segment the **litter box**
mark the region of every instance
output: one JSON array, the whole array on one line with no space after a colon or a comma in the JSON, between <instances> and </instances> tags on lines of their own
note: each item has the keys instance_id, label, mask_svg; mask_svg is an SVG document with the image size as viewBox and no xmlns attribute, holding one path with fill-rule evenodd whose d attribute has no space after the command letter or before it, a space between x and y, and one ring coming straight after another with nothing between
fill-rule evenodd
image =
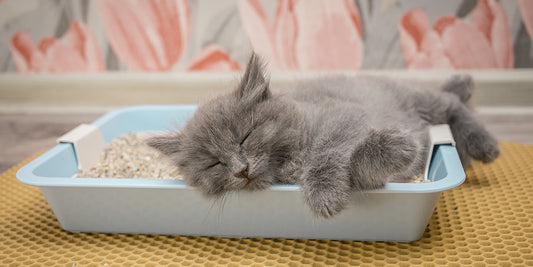
<instances>
[{"instance_id":1,"label":"litter box","mask_svg":"<svg viewBox=\"0 0 533 267\"><path fill-rule=\"evenodd\" d=\"M298 185L274 185L268 190L256 192L235 192L221 205L203 197L199 191L186 185L182 180L131 179L123 178L74 178L84 159L84 167L90 167L91 153L98 155L102 151L104 143L110 143L116 136L130 132L158 131L174 129L183 125L195 110L196 106L139 106L112 111L91 124L96 131L66 134L78 142L59 144L20 169L15 176L23 183L39 187L62 227L69 232L124 233L239 237L294 238L344 240L366 240L410 242L419 239L423 233L441 193L461 184L466 177L452 140L447 140L451 135L445 131L433 135L434 144L426 174L431 181L424 183L388 183L383 189L354 194L353 200L339 215L329 220L316 218L306 206Z\"/></svg>"}]
</instances>

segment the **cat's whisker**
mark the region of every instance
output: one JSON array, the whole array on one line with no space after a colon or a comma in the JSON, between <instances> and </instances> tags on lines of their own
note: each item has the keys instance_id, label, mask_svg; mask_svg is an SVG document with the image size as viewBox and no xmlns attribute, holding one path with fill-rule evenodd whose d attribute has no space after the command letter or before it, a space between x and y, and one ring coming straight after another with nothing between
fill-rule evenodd
<instances>
[{"instance_id":1,"label":"cat's whisker","mask_svg":"<svg viewBox=\"0 0 533 267\"><path fill-rule=\"evenodd\" d=\"M217 211L216 212L217 220L220 220L223 211L227 202L228 196L230 193L231 192L227 191L219 195L215 196L211 205L208 212L211 212L215 206L217 208L213 210Z\"/></svg>"},{"instance_id":2,"label":"cat's whisker","mask_svg":"<svg viewBox=\"0 0 533 267\"><path fill-rule=\"evenodd\" d=\"M216 197L212 199L214 200L212 201L210 206L207 212L208 214L212 212L211 211L215 210L214 207L218 204L219 196Z\"/></svg>"},{"instance_id":3,"label":"cat's whisker","mask_svg":"<svg viewBox=\"0 0 533 267\"><path fill-rule=\"evenodd\" d=\"M216 209L217 215L217 220L219 220L221 219L221 215L224 209L224 204L227 193L224 193L221 195L215 200L217 205L217 211Z\"/></svg>"}]
</instances>

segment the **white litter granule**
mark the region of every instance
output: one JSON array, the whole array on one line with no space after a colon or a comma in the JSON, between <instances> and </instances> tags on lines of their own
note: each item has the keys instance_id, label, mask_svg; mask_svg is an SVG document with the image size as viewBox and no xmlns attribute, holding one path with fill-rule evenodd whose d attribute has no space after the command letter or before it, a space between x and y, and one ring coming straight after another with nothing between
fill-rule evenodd
<instances>
[{"instance_id":1,"label":"white litter granule","mask_svg":"<svg viewBox=\"0 0 533 267\"><path fill-rule=\"evenodd\" d=\"M177 167L170 163L168 159L159 152L145 144L145 137L150 135L147 133L140 133L133 132L116 137L106 148L102 154L99 161L90 169L79 171L77 177L94 178L134 178L157 179L182 179L178 172ZM412 178L409 183L424 183L423 174Z\"/></svg>"},{"instance_id":2,"label":"white litter granule","mask_svg":"<svg viewBox=\"0 0 533 267\"><path fill-rule=\"evenodd\" d=\"M127 134L116 137L106 148L102 154L99 161L90 169L79 171L77 177L96 178L134 178L157 179L182 179L177 172L177 168L173 165L159 152L145 144L145 137L147 134L131 132Z\"/></svg>"},{"instance_id":3,"label":"white litter granule","mask_svg":"<svg viewBox=\"0 0 533 267\"><path fill-rule=\"evenodd\" d=\"M425 183L429 181L424 180L423 174L421 174L417 176L413 176L408 182L411 183Z\"/></svg>"}]
</instances>

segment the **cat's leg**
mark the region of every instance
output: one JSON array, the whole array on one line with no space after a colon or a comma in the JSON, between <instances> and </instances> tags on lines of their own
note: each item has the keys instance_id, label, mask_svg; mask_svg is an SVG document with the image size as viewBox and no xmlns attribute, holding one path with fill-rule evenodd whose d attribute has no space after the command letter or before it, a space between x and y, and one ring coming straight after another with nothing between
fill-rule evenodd
<instances>
[{"instance_id":1,"label":"cat's leg","mask_svg":"<svg viewBox=\"0 0 533 267\"><path fill-rule=\"evenodd\" d=\"M426 125L420 129L411 131L409 135L413 136L417 144L417 152L415 157L409 168L403 172L393 174L389 179L388 182L398 182L403 183L408 182L412 180L416 177L423 175L426 164L429 151L429 135L428 126Z\"/></svg>"},{"instance_id":2,"label":"cat's leg","mask_svg":"<svg viewBox=\"0 0 533 267\"><path fill-rule=\"evenodd\" d=\"M303 174L301 178L301 182L302 190L306 203L316 216L326 218L330 218L336 215L344 208L351 198L352 184L346 168L346 154L328 151L314 155L304 168Z\"/></svg>"},{"instance_id":3,"label":"cat's leg","mask_svg":"<svg viewBox=\"0 0 533 267\"><path fill-rule=\"evenodd\" d=\"M472 91L468 75L465 79L452 78L441 87L442 91L411 91L416 93L408 96L416 101L415 107L420 117L431 124L449 124L454 138L456 142L456 147L464 167L468 166L471 158L485 162L492 162L499 154L499 150L497 140L487 131L482 122L477 119L472 112L461 99L467 99L469 94L461 94L462 91Z\"/></svg>"},{"instance_id":4,"label":"cat's leg","mask_svg":"<svg viewBox=\"0 0 533 267\"><path fill-rule=\"evenodd\" d=\"M484 162L490 162L497 158L500 152L496 138L489 133L484 126L465 105L458 103L460 104L453 104L449 111L447 124L449 124L464 166L469 166L469 157Z\"/></svg>"},{"instance_id":5,"label":"cat's leg","mask_svg":"<svg viewBox=\"0 0 533 267\"><path fill-rule=\"evenodd\" d=\"M441 92L442 91L451 93L457 96L462 101L460 102L466 103L471 98L474 85L473 80L471 76L467 74L457 74L459 75L454 75L443 83L440 87Z\"/></svg>"},{"instance_id":6,"label":"cat's leg","mask_svg":"<svg viewBox=\"0 0 533 267\"><path fill-rule=\"evenodd\" d=\"M465 74L453 76L441 85L441 90L458 96L462 103L456 103L456 101L450 100L445 101L450 106L448 114L447 122L450 126L455 139L456 139L458 151L464 166L469 164L470 157L485 162L492 162L499 154L499 150L497 141L485 128L482 124L463 103L465 103L471 98L473 87L473 80L470 75Z\"/></svg>"},{"instance_id":7,"label":"cat's leg","mask_svg":"<svg viewBox=\"0 0 533 267\"><path fill-rule=\"evenodd\" d=\"M396 129L382 129L378 130L370 130L365 140L358 145L351 155L350 162L350 173L352 177L354 189L359 190L370 190L382 188L387 182L388 178L395 174L405 173L409 169L416 158L419 146L414 137L406 133Z\"/></svg>"}]
</instances>

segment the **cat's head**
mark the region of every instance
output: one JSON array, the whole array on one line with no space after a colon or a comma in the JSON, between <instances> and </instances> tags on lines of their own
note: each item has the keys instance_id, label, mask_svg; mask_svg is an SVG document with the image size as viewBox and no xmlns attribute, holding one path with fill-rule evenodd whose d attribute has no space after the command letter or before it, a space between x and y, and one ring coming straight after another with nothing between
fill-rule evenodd
<instances>
[{"instance_id":1,"label":"cat's head","mask_svg":"<svg viewBox=\"0 0 533 267\"><path fill-rule=\"evenodd\" d=\"M178 168L188 185L198 187L205 195L212 196L222 195L231 190L245 189L250 190L258 190L267 188L280 178L280 170L283 163L287 160L298 145L297 117L291 105L277 97L272 95L269 89L269 82L264 72L262 61L254 54L250 59L243 77L236 90L226 95L221 96L199 107L193 116L181 130L177 132L150 138L147 143L171 158Z\"/></svg>"}]
</instances>

